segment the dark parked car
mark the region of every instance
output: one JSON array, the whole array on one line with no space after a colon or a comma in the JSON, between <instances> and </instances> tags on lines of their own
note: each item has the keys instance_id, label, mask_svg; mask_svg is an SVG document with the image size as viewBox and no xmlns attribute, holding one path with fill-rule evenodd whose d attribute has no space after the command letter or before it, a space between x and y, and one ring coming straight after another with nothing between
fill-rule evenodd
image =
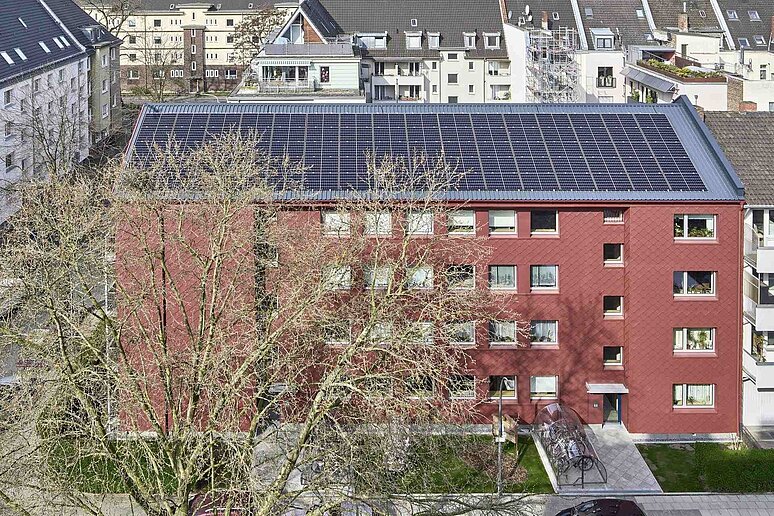
<instances>
[{"instance_id":1,"label":"dark parked car","mask_svg":"<svg viewBox=\"0 0 774 516\"><path fill-rule=\"evenodd\" d=\"M634 501L615 499L597 499L584 502L574 507L566 509L556 514L556 516L582 516L586 515L603 516L645 516L645 514Z\"/></svg>"}]
</instances>

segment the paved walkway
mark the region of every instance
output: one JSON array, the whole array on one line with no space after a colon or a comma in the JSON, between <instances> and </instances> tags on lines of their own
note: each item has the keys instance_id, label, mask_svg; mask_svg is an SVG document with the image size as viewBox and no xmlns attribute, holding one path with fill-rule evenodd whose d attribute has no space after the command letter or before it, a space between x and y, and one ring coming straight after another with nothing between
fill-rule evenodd
<instances>
[{"instance_id":1,"label":"paved walkway","mask_svg":"<svg viewBox=\"0 0 774 516\"><path fill-rule=\"evenodd\" d=\"M746 426L745 429L750 436L755 440L757 445L761 448L768 449L774 449L774 426Z\"/></svg>"},{"instance_id":2,"label":"paved walkway","mask_svg":"<svg viewBox=\"0 0 774 516\"><path fill-rule=\"evenodd\" d=\"M643 509L648 516L774 516L774 494L747 495L699 494L684 495L677 494L673 495L648 495L617 497L633 500ZM577 498L553 496L546 501L544 516L554 516L558 511L577 505L590 497Z\"/></svg>"}]
</instances>

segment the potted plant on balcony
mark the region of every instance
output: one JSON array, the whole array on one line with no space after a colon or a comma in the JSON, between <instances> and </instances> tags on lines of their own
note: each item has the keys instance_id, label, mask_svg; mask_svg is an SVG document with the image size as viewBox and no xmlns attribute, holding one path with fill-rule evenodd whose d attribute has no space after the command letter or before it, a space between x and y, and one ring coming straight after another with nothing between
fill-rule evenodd
<instances>
[{"instance_id":1,"label":"potted plant on balcony","mask_svg":"<svg viewBox=\"0 0 774 516\"><path fill-rule=\"evenodd\" d=\"M765 361L765 341L763 333L753 332L752 347L752 356L759 362Z\"/></svg>"}]
</instances>

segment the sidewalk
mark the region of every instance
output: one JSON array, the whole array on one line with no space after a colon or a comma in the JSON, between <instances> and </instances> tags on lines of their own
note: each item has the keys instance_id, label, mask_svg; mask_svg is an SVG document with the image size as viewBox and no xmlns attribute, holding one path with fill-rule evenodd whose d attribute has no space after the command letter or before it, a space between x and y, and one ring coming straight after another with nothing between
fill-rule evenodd
<instances>
[{"instance_id":1,"label":"sidewalk","mask_svg":"<svg viewBox=\"0 0 774 516\"><path fill-rule=\"evenodd\" d=\"M671 494L669 495L645 495L618 497L633 500L643 509L648 516L774 516L774 494L745 494L741 495L727 494ZM594 497L570 497L552 496L546 502L544 516L553 516L559 511L576 505Z\"/></svg>"}]
</instances>

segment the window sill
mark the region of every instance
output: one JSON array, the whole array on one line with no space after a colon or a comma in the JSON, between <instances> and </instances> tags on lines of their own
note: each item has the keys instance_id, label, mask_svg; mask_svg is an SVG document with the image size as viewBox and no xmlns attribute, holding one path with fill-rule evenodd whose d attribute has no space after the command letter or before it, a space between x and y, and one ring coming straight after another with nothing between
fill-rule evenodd
<instances>
[{"instance_id":1,"label":"window sill","mask_svg":"<svg viewBox=\"0 0 774 516\"><path fill-rule=\"evenodd\" d=\"M717 358L717 354L714 350L712 351L709 350L705 351L693 351L675 350L672 355L676 358Z\"/></svg>"},{"instance_id":2,"label":"window sill","mask_svg":"<svg viewBox=\"0 0 774 516\"><path fill-rule=\"evenodd\" d=\"M509 398L503 397L502 400L503 403L513 403L518 402L518 398ZM491 397L491 396L486 399L487 402L492 402L496 403L500 401L500 397Z\"/></svg>"},{"instance_id":3,"label":"window sill","mask_svg":"<svg viewBox=\"0 0 774 516\"><path fill-rule=\"evenodd\" d=\"M489 232L488 235L490 237L497 237L495 238L504 237L509 237L511 238L518 237L518 234L515 232Z\"/></svg>"},{"instance_id":4,"label":"window sill","mask_svg":"<svg viewBox=\"0 0 774 516\"><path fill-rule=\"evenodd\" d=\"M447 236L452 237L468 237L468 238L476 236L474 232L447 232Z\"/></svg>"},{"instance_id":5,"label":"window sill","mask_svg":"<svg viewBox=\"0 0 774 516\"><path fill-rule=\"evenodd\" d=\"M534 287L530 289L530 293L535 294L543 294L556 295L560 293L558 288L548 288Z\"/></svg>"},{"instance_id":6,"label":"window sill","mask_svg":"<svg viewBox=\"0 0 774 516\"><path fill-rule=\"evenodd\" d=\"M690 414L690 413L697 414L695 413L715 414L719 413L713 405L712 407L673 407L672 411L675 413Z\"/></svg>"},{"instance_id":7,"label":"window sill","mask_svg":"<svg viewBox=\"0 0 774 516\"><path fill-rule=\"evenodd\" d=\"M558 350L559 348L558 343L545 343L531 342L529 347L530 349L547 350Z\"/></svg>"},{"instance_id":8,"label":"window sill","mask_svg":"<svg viewBox=\"0 0 774 516\"><path fill-rule=\"evenodd\" d=\"M674 243L685 244L715 244L719 243L716 237L674 237Z\"/></svg>"},{"instance_id":9,"label":"window sill","mask_svg":"<svg viewBox=\"0 0 774 516\"><path fill-rule=\"evenodd\" d=\"M603 225L614 226L621 226L625 224L624 221L603 221Z\"/></svg>"},{"instance_id":10,"label":"window sill","mask_svg":"<svg viewBox=\"0 0 774 516\"><path fill-rule=\"evenodd\" d=\"M620 371L624 370L624 368L623 364L614 364L610 363L612 364L603 364L603 368L604 370L615 371Z\"/></svg>"},{"instance_id":11,"label":"window sill","mask_svg":"<svg viewBox=\"0 0 774 516\"><path fill-rule=\"evenodd\" d=\"M559 398L556 396L532 397L531 395L530 400L533 401L541 401L556 400Z\"/></svg>"},{"instance_id":12,"label":"window sill","mask_svg":"<svg viewBox=\"0 0 774 516\"><path fill-rule=\"evenodd\" d=\"M559 238L560 234L559 236L558 230L557 232L532 232L531 231L530 236L536 238L551 238L555 239Z\"/></svg>"},{"instance_id":13,"label":"window sill","mask_svg":"<svg viewBox=\"0 0 774 516\"><path fill-rule=\"evenodd\" d=\"M621 313L605 313L604 315L603 313L603 318L607 320L623 320L625 316Z\"/></svg>"},{"instance_id":14,"label":"window sill","mask_svg":"<svg viewBox=\"0 0 774 516\"><path fill-rule=\"evenodd\" d=\"M504 342L500 343L490 343L489 346L490 349L516 349L520 347L518 343L514 342Z\"/></svg>"},{"instance_id":15,"label":"window sill","mask_svg":"<svg viewBox=\"0 0 774 516\"><path fill-rule=\"evenodd\" d=\"M623 261L604 261L602 265L606 268L623 268L625 264L624 263Z\"/></svg>"},{"instance_id":16,"label":"window sill","mask_svg":"<svg viewBox=\"0 0 774 516\"><path fill-rule=\"evenodd\" d=\"M475 349L477 344L473 343L450 343L449 345L457 348L464 349Z\"/></svg>"},{"instance_id":17,"label":"window sill","mask_svg":"<svg viewBox=\"0 0 774 516\"><path fill-rule=\"evenodd\" d=\"M673 294L674 301L678 301L682 302L689 301L717 301L718 299L715 294Z\"/></svg>"}]
</instances>

